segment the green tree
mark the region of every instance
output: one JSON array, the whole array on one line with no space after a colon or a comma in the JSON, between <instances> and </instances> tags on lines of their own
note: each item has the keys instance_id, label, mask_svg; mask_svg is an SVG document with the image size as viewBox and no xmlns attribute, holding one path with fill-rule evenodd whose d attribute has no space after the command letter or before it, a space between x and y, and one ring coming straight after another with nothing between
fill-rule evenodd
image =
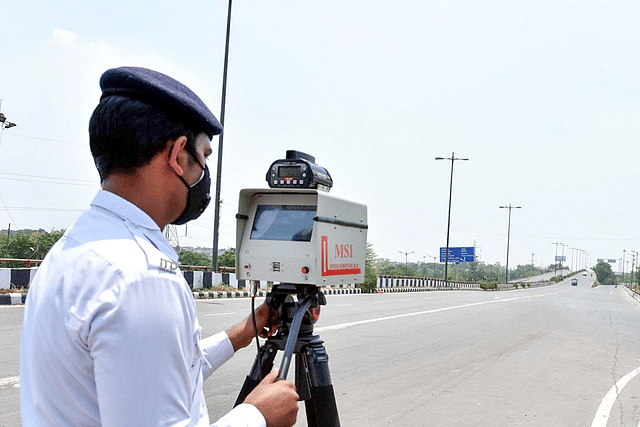
<instances>
[{"instance_id":1,"label":"green tree","mask_svg":"<svg viewBox=\"0 0 640 427\"><path fill-rule=\"evenodd\" d=\"M211 266L211 259L207 256L200 253L189 251L179 251L179 261L181 265L198 266Z\"/></svg>"},{"instance_id":2,"label":"green tree","mask_svg":"<svg viewBox=\"0 0 640 427\"><path fill-rule=\"evenodd\" d=\"M598 282L603 285L612 285L616 283L613 272L609 263L605 262L600 262L592 269L595 271Z\"/></svg>"},{"instance_id":3,"label":"green tree","mask_svg":"<svg viewBox=\"0 0 640 427\"><path fill-rule=\"evenodd\" d=\"M218 256L218 267L235 267L235 264L236 252L235 248L230 248Z\"/></svg>"},{"instance_id":4,"label":"green tree","mask_svg":"<svg viewBox=\"0 0 640 427\"><path fill-rule=\"evenodd\" d=\"M377 285L377 276L375 263L376 257L375 251L373 249L373 244L367 242L366 248L365 259L365 270L364 279L363 283L358 286L365 292L372 292L376 289Z\"/></svg>"},{"instance_id":5,"label":"green tree","mask_svg":"<svg viewBox=\"0 0 640 427\"><path fill-rule=\"evenodd\" d=\"M46 233L40 233L37 242L36 252L40 257L40 259L44 258L51 248L64 234L66 230L63 229L59 230L54 229L50 232Z\"/></svg>"},{"instance_id":6,"label":"green tree","mask_svg":"<svg viewBox=\"0 0 640 427\"><path fill-rule=\"evenodd\" d=\"M35 242L32 241L29 234L23 233L12 235L10 238L8 246L8 258L25 259L33 258L33 247L35 246Z\"/></svg>"}]
</instances>

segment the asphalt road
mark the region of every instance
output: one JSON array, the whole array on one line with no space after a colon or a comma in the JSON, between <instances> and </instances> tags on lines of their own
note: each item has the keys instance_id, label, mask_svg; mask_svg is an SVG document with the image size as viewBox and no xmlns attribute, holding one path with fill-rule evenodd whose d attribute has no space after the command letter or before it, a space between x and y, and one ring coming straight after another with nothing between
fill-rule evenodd
<instances>
[{"instance_id":1,"label":"asphalt road","mask_svg":"<svg viewBox=\"0 0 640 427\"><path fill-rule=\"evenodd\" d=\"M518 279L509 280L510 283L529 283L543 281L549 281L553 277L557 275L567 275L571 273L571 271L567 269L562 270L554 271L547 273L530 277Z\"/></svg>"},{"instance_id":2,"label":"asphalt road","mask_svg":"<svg viewBox=\"0 0 640 427\"><path fill-rule=\"evenodd\" d=\"M342 426L563 426L638 426L640 421L640 374L640 333L640 304L627 295L622 287L589 287L594 279L589 276L579 276L579 286L571 286L569 281L549 287L499 292L458 291L330 296L316 327L329 351L331 373ZM0 316L3 344L0 350L0 426L18 426L18 345L22 308L0 307ZM255 356L255 344L238 352L235 357L217 371L204 386L212 420L230 409ZM199 318L206 336L237 322L249 311L249 299L197 301ZM302 404L297 427L306 425Z\"/></svg>"}]
</instances>

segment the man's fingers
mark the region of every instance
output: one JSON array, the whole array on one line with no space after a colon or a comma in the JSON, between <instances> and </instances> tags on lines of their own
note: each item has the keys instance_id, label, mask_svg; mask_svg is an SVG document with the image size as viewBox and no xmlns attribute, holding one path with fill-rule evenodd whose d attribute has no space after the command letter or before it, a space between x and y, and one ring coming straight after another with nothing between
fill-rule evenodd
<instances>
[{"instance_id":1,"label":"man's fingers","mask_svg":"<svg viewBox=\"0 0 640 427\"><path fill-rule=\"evenodd\" d=\"M266 384L270 384L276 382L279 372L279 368L275 367L267 376L266 375L262 381L262 382Z\"/></svg>"}]
</instances>

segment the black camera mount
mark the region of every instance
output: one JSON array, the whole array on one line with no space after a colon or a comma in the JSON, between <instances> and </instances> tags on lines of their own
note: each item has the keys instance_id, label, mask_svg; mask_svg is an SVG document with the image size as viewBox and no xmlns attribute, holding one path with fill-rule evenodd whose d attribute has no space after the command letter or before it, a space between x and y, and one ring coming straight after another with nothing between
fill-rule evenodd
<instances>
[{"instance_id":1,"label":"black camera mount","mask_svg":"<svg viewBox=\"0 0 640 427\"><path fill-rule=\"evenodd\" d=\"M260 348L250 372L245 381L235 404L236 406L243 402L248 395L273 368L275 358L278 350L284 351L278 379L286 379L292 358L295 353L295 384L301 401L305 401L307 421L309 427L339 427L340 423L328 364L328 355L321 339L313 331L313 324L318 320L321 305L326 305L326 297L316 286L290 284L273 285L272 291L267 295L266 302L276 314L282 324L275 335L269 338Z\"/></svg>"}]
</instances>

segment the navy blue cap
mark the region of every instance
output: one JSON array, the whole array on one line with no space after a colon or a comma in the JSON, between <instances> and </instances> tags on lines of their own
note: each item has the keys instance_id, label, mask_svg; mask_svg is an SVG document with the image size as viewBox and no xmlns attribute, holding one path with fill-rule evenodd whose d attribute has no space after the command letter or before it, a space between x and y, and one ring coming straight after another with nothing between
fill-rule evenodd
<instances>
[{"instance_id":1,"label":"navy blue cap","mask_svg":"<svg viewBox=\"0 0 640 427\"><path fill-rule=\"evenodd\" d=\"M211 137L222 132L222 125L200 98L185 85L166 75L149 69L137 67L121 67L107 70L101 77L100 84L102 91L102 98L114 95L124 96L145 102L165 112L171 117L181 122L192 123L198 127L193 131L201 131L206 133Z\"/></svg>"}]
</instances>

